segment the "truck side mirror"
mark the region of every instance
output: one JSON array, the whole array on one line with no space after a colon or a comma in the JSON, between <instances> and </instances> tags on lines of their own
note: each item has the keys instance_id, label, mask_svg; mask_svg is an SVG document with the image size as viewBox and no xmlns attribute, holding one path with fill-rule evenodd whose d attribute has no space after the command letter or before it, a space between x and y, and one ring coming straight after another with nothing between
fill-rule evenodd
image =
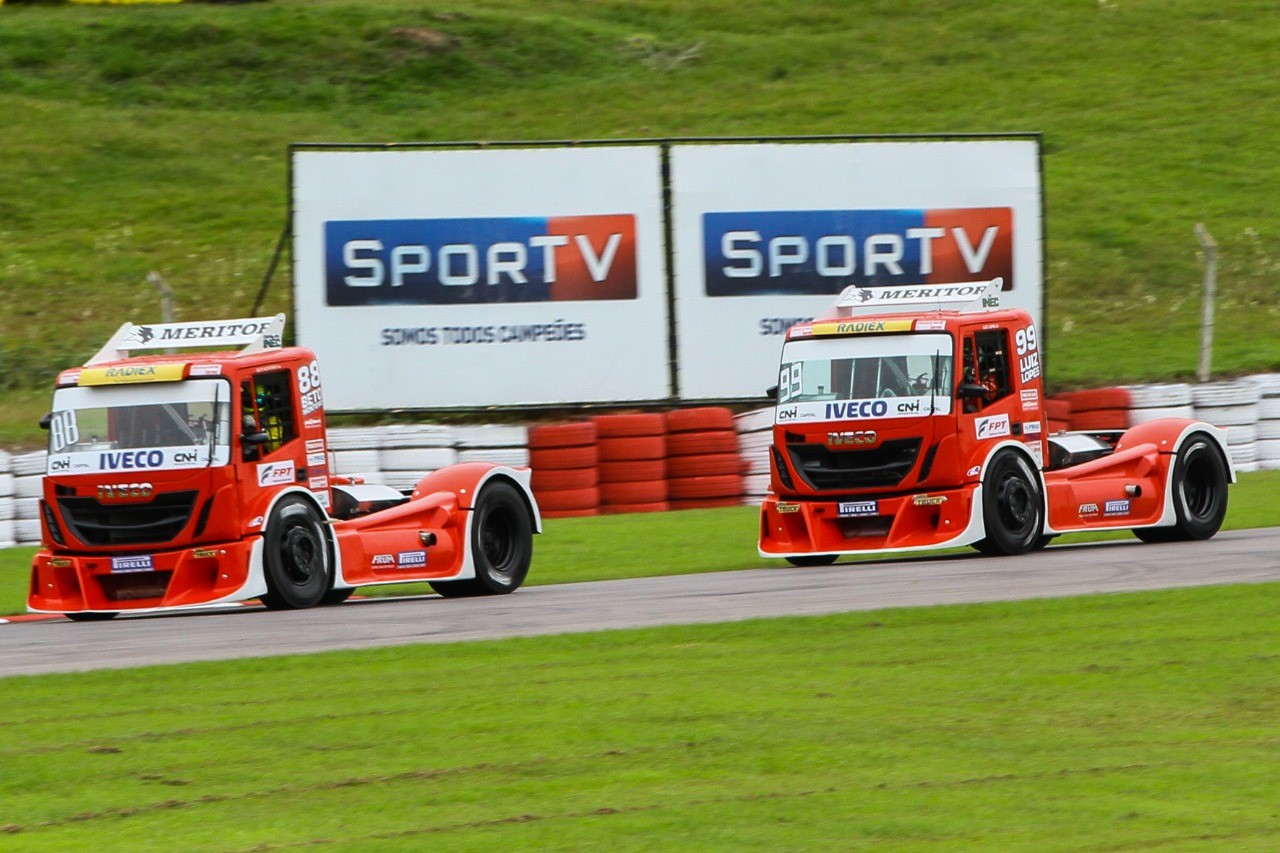
<instances>
[{"instance_id":1,"label":"truck side mirror","mask_svg":"<svg viewBox=\"0 0 1280 853\"><path fill-rule=\"evenodd\" d=\"M982 398L988 393L989 389L980 384L974 383L962 383L959 387L957 393L960 398L965 399L973 399Z\"/></svg>"},{"instance_id":2,"label":"truck side mirror","mask_svg":"<svg viewBox=\"0 0 1280 853\"><path fill-rule=\"evenodd\" d=\"M38 424L41 429L46 430L50 429L53 413L49 412L40 418Z\"/></svg>"},{"instance_id":3,"label":"truck side mirror","mask_svg":"<svg viewBox=\"0 0 1280 853\"><path fill-rule=\"evenodd\" d=\"M775 385L765 390L765 396L776 404L778 399L779 386Z\"/></svg>"}]
</instances>

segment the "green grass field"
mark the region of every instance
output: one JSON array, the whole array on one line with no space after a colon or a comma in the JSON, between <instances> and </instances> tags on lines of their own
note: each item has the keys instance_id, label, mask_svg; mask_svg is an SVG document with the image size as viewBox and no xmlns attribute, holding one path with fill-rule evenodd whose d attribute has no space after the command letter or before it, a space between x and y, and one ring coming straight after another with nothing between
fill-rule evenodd
<instances>
[{"instance_id":1,"label":"green grass field","mask_svg":"<svg viewBox=\"0 0 1280 853\"><path fill-rule=\"evenodd\" d=\"M898 610L670 629L626 631L5 680L0 716L0 849L24 850L547 850L1108 849L1274 849L1280 835L1275 800L1280 774L1271 752L1280 742L1280 676L1274 583L1004 604Z\"/></svg>"},{"instance_id":2,"label":"green grass field","mask_svg":"<svg viewBox=\"0 0 1280 853\"><path fill-rule=\"evenodd\" d=\"M179 320L242 314L251 308L287 218L286 149L293 142L586 139L705 135L1041 131L1045 142L1048 380L1053 387L1190 376L1196 366L1201 270L1192 228L1202 220L1222 244L1216 370L1225 374L1280 368L1280 213L1262 199L1280 180L1280 92L1273 82L1280 21L1267 0L1132 2L869 0L856 8L831 0L734 0L602 2L567 0L467 0L427 6L417 0L272 0L257 4L108 7L0 5L0 319L0 445L38 441L39 398L57 369L84 361L122 320L158 319L158 301L145 276L156 270L176 289ZM265 311L289 310L287 268L268 291Z\"/></svg>"}]
</instances>

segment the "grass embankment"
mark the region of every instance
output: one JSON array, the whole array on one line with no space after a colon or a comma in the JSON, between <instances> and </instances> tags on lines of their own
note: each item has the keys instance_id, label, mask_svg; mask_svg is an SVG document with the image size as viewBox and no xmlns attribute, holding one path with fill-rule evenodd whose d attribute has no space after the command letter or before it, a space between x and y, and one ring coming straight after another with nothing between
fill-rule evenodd
<instances>
[{"instance_id":1,"label":"grass embankment","mask_svg":"<svg viewBox=\"0 0 1280 853\"><path fill-rule=\"evenodd\" d=\"M1280 674L1274 584L911 610L374 651L5 680L0 719L1 847L21 850L174 849L190 850L362 849L553 850L956 848L1061 850L1098 849L1270 849L1278 842L1275 797L1280 771L1272 757L1280 738Z\"/></svg>"},{"instance_id":2,"label":"grass embankment","mask_svg":"<svg viewBox=\"0 0 1280 853\"><path fill-rule=\"evenodd\" d=\"M757 553L758 511L754 506L722 509L546 520L543 534L535 538L535 556L527 584L549 584L785 566L782 561L761 559ZM1225 530L1271 526L1280 523L1280 470L1241 475L1239 483L1231 489ZM32 548L0 549L0 615L24 612ZM425 583L361 588L361 595L396 595L430 593ZM1072 534L1061 538L1060 543L1131 537L1132 533L1122 531L1113 533Z\"/></svg>"},{"instance_id":3,"label":"grass embankment","mask_svg":"<svg viewBox=\"0 0 1280 853\"><path fill-rule=\"evenodd\" d=\"M9 405L14 389L46 389L56 369L84 361L121 321L157 318L157 297L145 277L154 269L176 288L180 320L240 314L250 310L287 217L286 147L290 142L625 138L684 135L1043 131L1049 316L1047 366L1050 386L1186 377L1196 368L1201 270L1191 226L1203 220L1222 244L1215 368L1227 374L1280 367L1280 309L1275 298L1280 249L1280 211L1257 200L1280 181L1280 112L1273 75L1280 21L1269 1L1066 4L1049 0L1015 3L870 2L854 13L831 0L581 3L574 0L469 0L430 8L409 0L273 0L264 4L113 7L0 6L0 302L0 444L38 441L39 404ZM267 295L265 311L289 310L287 265Z\"/></svg>"}]
</instances>

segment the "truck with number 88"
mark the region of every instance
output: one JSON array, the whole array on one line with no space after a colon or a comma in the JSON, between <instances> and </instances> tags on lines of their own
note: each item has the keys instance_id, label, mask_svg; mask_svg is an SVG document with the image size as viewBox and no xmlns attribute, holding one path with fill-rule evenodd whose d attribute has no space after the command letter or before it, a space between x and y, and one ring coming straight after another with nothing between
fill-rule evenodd
<instances>
[{"instance_id":1,"label":"truck with number 88","mask_svg":"<svg viewBox=\"0 0 1280 853\"><path fill-rule=\"evenodd\" d=\"M837 300L835 315L791 327L783 344L770 455L770 492L760 508L759 553L801 565L825 565L844 555L972 546L989 555L1014 555L1040 548L1066 532L1123 528L1147 542L1211 538L1221 526L1235 475L1222 429L1191 419L1162 419L1119 431L1047 433L1040 338L1028 312L1000 306L1001 279L980 282L846 289Z\"/></svg>"},{"instance_id":2,"label":"truck with number 88","mask_svg":"<svg viewBox=\"0 0 1280 853\"><path fill-rule=\"evenodd\" d=\"M59 375L50 413L41 421L49 433L47 470L41 499L42 547L32 560L28 610L64 614L74 620L110 618L119 614L194 608L258 599L272 609L293 609L343 601L360 585L425 581L444 596L499 594L515 591L525 579L541 520L526 469L483 463L461 463L425 475L409 494L336 474L331 470L321 372L314 353L303 347L281 347L285 316L194 323L124 324L94 358Z\"/></svg>"}]
</instances>

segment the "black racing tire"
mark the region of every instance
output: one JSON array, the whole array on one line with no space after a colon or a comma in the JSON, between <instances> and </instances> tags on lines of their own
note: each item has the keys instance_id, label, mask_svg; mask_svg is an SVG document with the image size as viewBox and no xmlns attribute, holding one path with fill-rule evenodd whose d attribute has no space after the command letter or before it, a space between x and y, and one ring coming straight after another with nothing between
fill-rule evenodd
<instances>
[{"instance_id":1,"label":"black racing tire","mask_svg":"<svg viewBox=\"0 0 1280 853\"><path fill-rule=\"evenodd\" d=\"M260 599L267 608L277 610L309 608L321 603L332 582L330 545L321 516L312 503L299 495L290 495L281 499L272 512L264 536L263 560L268 590Z\"/></svg>"},{"instance_id":2,"label":"black racing tire","mask_svg":"<svg viewBox=\"0 0 1280 853\"><path fill-rule=\"evenodd\" d=\"M1229 477L1228 466L1216 442L1202 432L1189 437L1178 451L1171 475L1172 492L1176 521L1172 527L1139 528L1132 531L1140 540L1151 543L1206 540L1215 535L1221 527L1227 510Z\"/></svg>"},{"instance_id":3,"label":"black racing tire","mask_svg":"<svg viewBox=\"0 0 1280 853\"><path fill-rule=\"evenodd\" d=\"M320 601L320 605L324 606L328 606L340 604L346 601L355 592L355 588L348 587L346 588L333 588L324 593Z\"/></svg>"},{"instance_id":4,"label":"black racing tire","mask_svg":"<svg viewBox=\"0 0 1280 853\"><path fill-rule=\"evenodd\" d=\"M431 588L443 597L449 598L470 596L507 594L518 589L526 578L532 557L533 515L523 496L514 485L503 480L493 480L484 486L471 513L470 524L470 548L476 576L467 580L430 582Z\"/></svg>"},{"instance_id":5,"label":"black racing tire","mask_svg":"<svg viewBox=\"0 0 1280 853\"><path fill-rule=\"evenodd\" d=\"M982 553L993 556L1008 556L1028 553L1038 546L1043 535L1043 498L1039 480L1029 460L1019 452L1007 451L999 454L989 466L983 485L983 512L986 537L974 546Z\"/></svg>"},{"instance_id":6,"label":"black racing tire","mask_svg":"<svg viewBox=\"0 0 1280 853\"><path fill-rule=\"evenodd\" d=\"M807 567L818 567L830 565L836 562L838 555L832 554L816 554L809 555L786 557L784 559L793 566L802 568Z\"/></svg>"},{"instance_id":7,"label":"black racing tire","mask_svg":"<svg viewBox=\"0 0 1280 853\"><path fill-rule=\"evenodd\" d=\"M105 621L113 619L119 614L116 612L68 612L63 614L71 621L80 622L88 622Z\"/></svg>"}]
</instances>

